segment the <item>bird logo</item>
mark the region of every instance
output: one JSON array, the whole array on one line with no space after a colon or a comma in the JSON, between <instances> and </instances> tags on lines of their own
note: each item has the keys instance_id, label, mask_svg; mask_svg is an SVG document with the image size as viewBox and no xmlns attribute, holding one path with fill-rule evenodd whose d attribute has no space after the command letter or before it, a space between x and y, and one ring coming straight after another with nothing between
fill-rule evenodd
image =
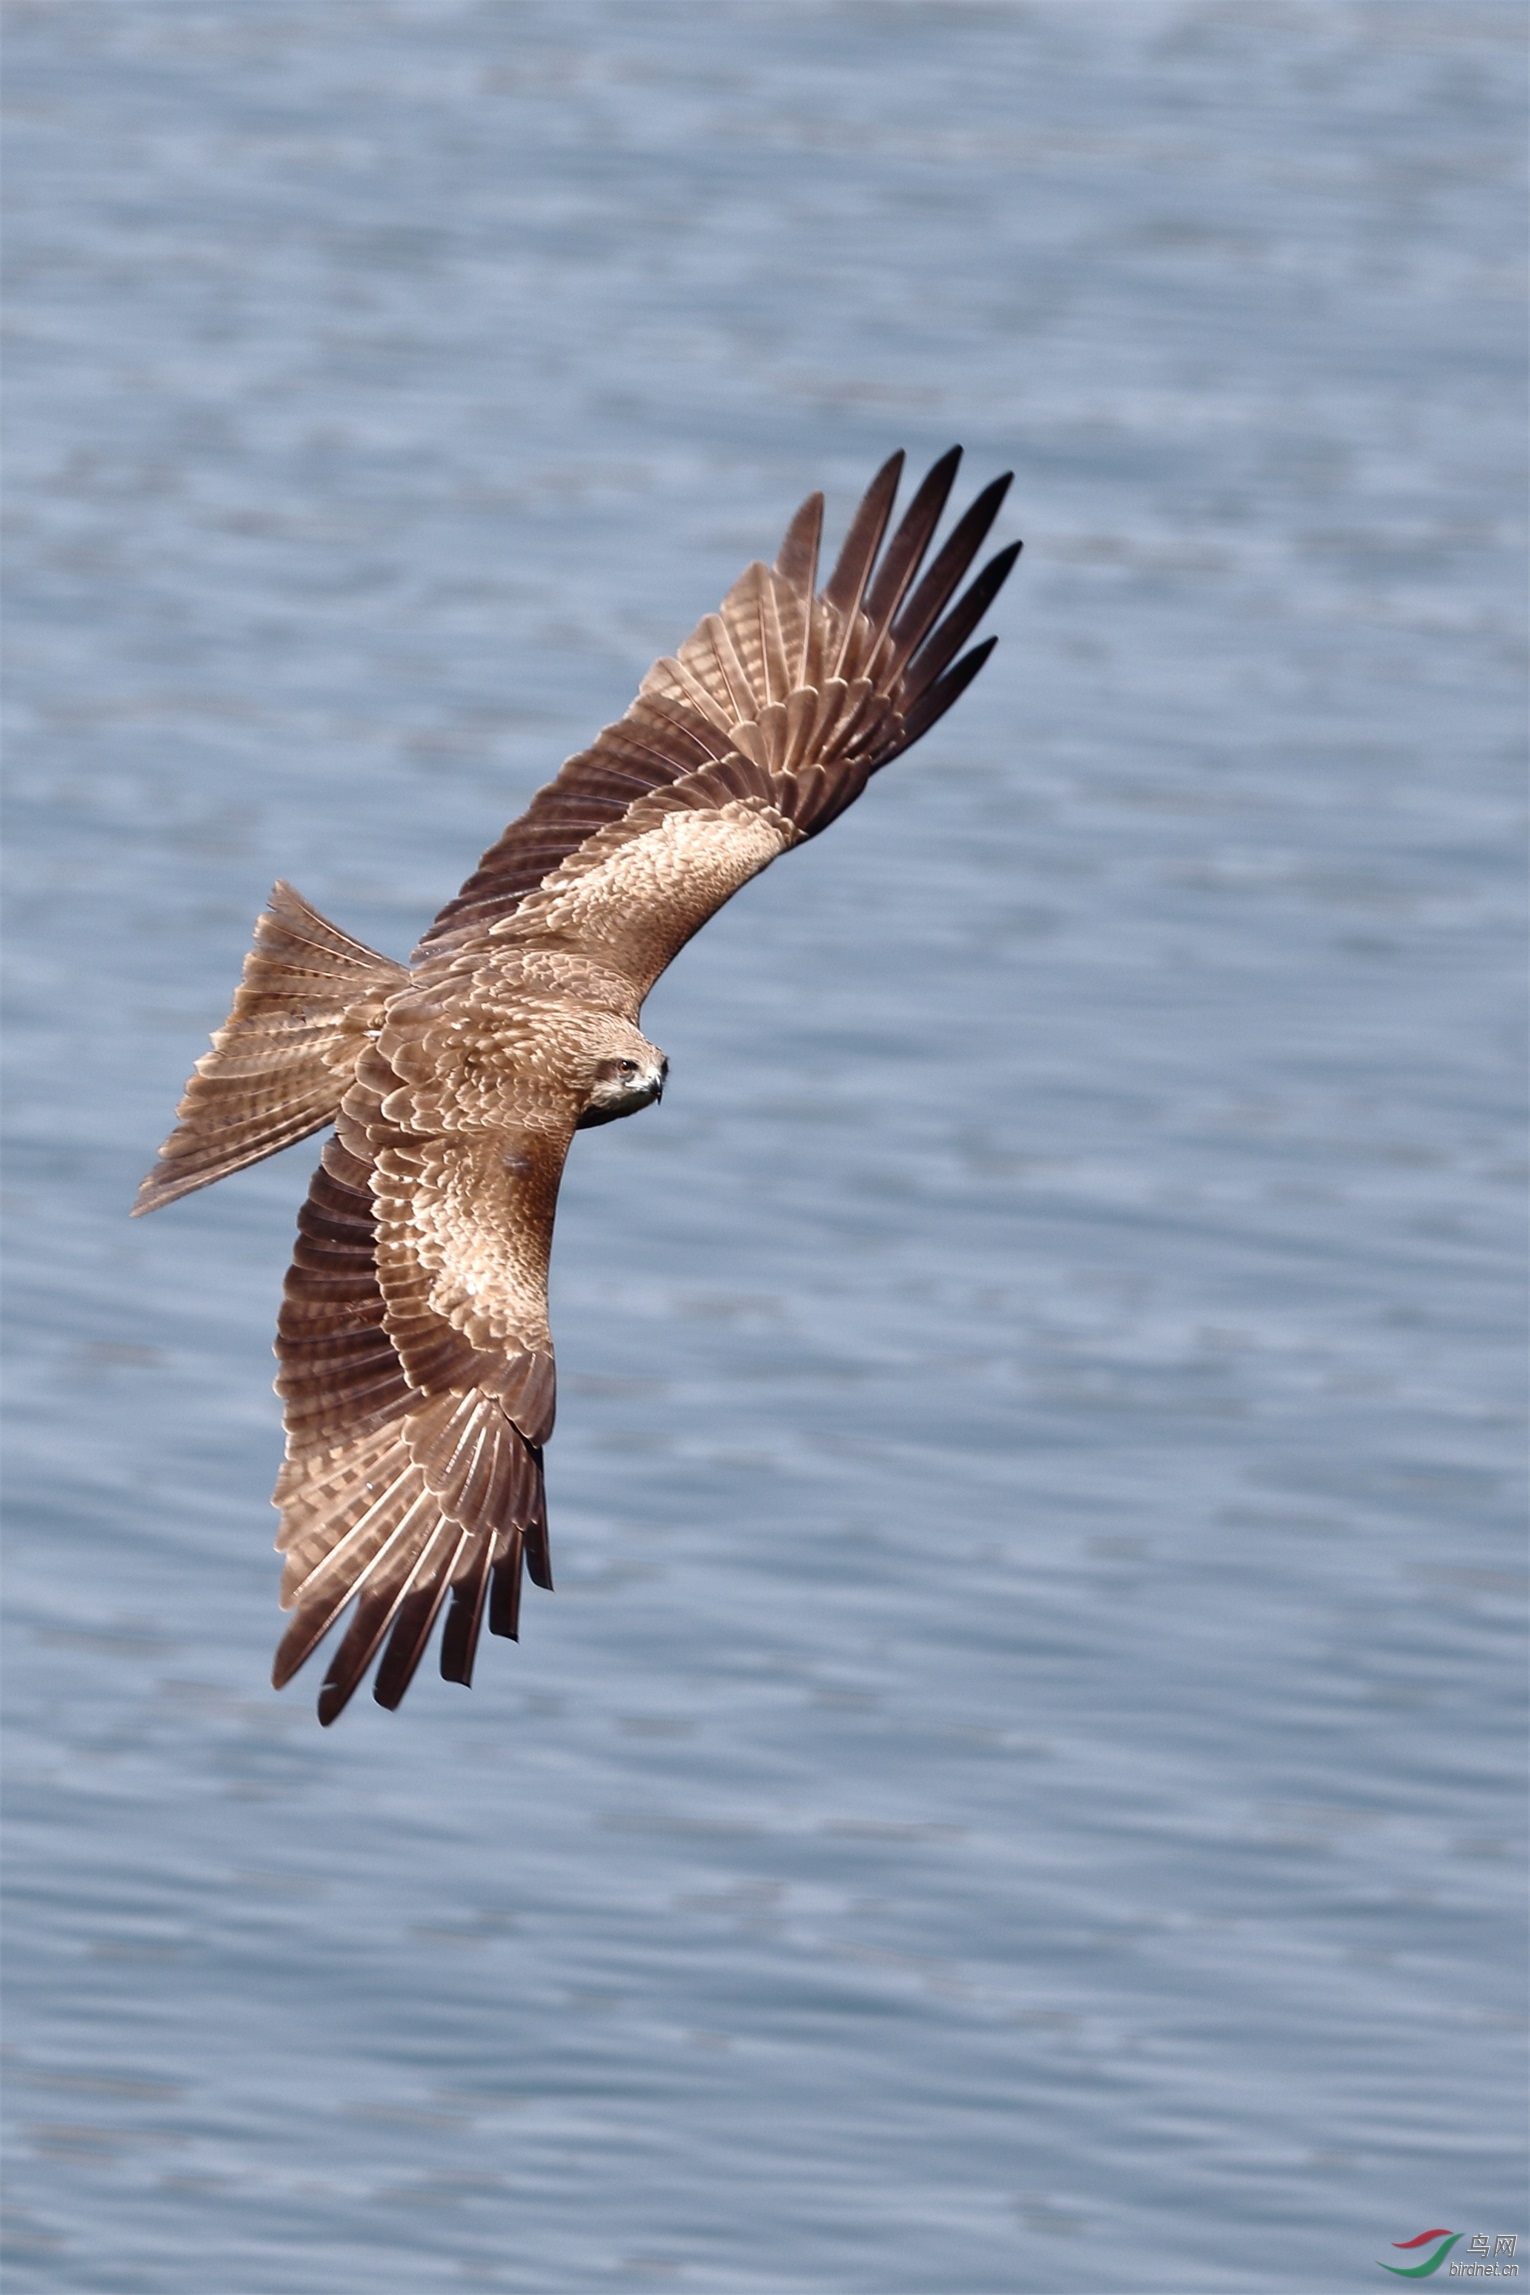
<instances>
[{"instance_id":1,"label":"bird logo","mask_svg":"<svg viewBox=\"0 0 1530 2295\"><path fill-rule=\"evenodd\" d=\"M1396 2250L1418 2249L1437 2241L1443 2242L1431 2256L1415 2265L1407 2266L1392 2266L1381 2262L1378 2266L1393 2275L1420 2279L1434 2274L1463 2235L1438 2227L1419 2234L1408 2240L1392 2243Z\"/></svg>"}]
</instances>

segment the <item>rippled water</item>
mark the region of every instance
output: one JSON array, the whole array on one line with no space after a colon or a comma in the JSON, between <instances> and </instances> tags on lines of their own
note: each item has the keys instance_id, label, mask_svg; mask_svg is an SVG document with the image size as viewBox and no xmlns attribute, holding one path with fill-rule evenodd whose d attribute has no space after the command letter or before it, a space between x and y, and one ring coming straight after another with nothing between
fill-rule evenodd
<instances>
[{"instance_id":1,"label":"rippled water","mask_svg":"<svg viewBox=\"0 0 1530 2295\"><path fill-rule=\"evenodd\" d=\"M1522 2236L1519 902L1522 16L1506 4L581 5L61 3L14 9L11 35L10 2054L14 2288L162 2295L401 2295L470 2283L556 2295L652 2281L726 2295L968 2295L1349 2289L1427 2224ZM563 1412L550 1466L560 1590L484 1656L472 1696L423 1676L396 1718L363 1704L321 1734L307 1681L273 1696L271 1320L311 1146L133 1228L124 1213L278 872L357 932L400 954L501 824L823 482L837 518L893 444L926 459L958 436L977 479L1011 464L1026 554L997 615L1001 651L959 711L826 838L747 889L662 982L646 1017L674 1064L664 1109L576 1144L555 1259Z\"/></svg>"}]
</instances>

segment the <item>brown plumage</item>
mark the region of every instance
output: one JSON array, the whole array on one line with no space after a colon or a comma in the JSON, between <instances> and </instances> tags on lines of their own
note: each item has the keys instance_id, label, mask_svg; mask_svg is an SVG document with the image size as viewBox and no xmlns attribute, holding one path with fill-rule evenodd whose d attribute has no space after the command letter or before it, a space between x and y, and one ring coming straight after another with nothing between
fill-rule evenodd
<instances>
[{"instance_id":1,"label":"brown plumage","mask_svg":"<svg viewBox=\"0 0 1530 2295\"><path fill-rule=\"evenodd\" d=\"M904 457L888 461L858 508L829 581L814 594L823 498L813 495L793 520L774 568L753 564L674 656L657 662L629 710L538 794L430 927L406 969L352 941L279 882L261 919L231 1016L198 1066L134 1212L146 1212L334 1123L303 1209L277 1329L288 1451L276 1488L288 1624L273 1669L281 1687L350 1609L317 1703L329 1724L378 1658L374 1697L396 1708L448 1603L439 1661L445 1678L468 1684L481 1627L515 1638L522 1570L551 1587L541 1454L554 1424L554 1373L545 1290L557 1192L573 1131L632 1113L661 1096L666 1063L637 1029L643 999L685 942L745 881L845 810L876 771L927 731L977 674L995 641L960 652L1013 565L1019 543L998 553L952 605L1009 485L997 479L973 503L921 575L961 457L955 448L934 466L883 549Z\"/></svg>"}]
</instances>

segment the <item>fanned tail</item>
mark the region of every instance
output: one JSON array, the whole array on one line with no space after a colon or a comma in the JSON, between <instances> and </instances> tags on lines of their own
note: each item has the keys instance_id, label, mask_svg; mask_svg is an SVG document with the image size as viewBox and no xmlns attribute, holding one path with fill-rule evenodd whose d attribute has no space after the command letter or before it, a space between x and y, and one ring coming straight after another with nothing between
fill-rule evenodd
<instances>
[{"instance_id":1,"label":"fanned tail","mask_svg":"<svg viewBox=\"0 0 1530 2295\"><path fill-rule=\"evenodd\" d=\"M333 1121L359 1056L388 996L409 978L406 969L357 942L321 916L288 885L278 881L259 920L232 1011L189 1081L177 1111L179 1120L139 1192L132 1216L144 1214L286 1147Z\"/></svg>"}]
</instances>

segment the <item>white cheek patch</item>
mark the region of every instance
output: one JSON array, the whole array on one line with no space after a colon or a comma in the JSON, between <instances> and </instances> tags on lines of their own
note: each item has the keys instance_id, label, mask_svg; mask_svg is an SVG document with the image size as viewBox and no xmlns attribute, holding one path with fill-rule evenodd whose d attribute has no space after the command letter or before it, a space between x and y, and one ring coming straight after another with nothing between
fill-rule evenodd
<instances>
[{"instance_id":1,"label":"white cheek patch","mask_svg":"<svg viewBox=\"0 0 1530 2295\"><path fill-rule=\"evenodd\" d=\"M656 926L667 942L683 939L745 883L778 856L794 838L790 823L773 810L742 799L715 810L669 812L656 826L581 870L567 862L517 912L522 921L533 908L551 929L576 933L584 939L613 941Z\"/></svg>"}]
</instances>

